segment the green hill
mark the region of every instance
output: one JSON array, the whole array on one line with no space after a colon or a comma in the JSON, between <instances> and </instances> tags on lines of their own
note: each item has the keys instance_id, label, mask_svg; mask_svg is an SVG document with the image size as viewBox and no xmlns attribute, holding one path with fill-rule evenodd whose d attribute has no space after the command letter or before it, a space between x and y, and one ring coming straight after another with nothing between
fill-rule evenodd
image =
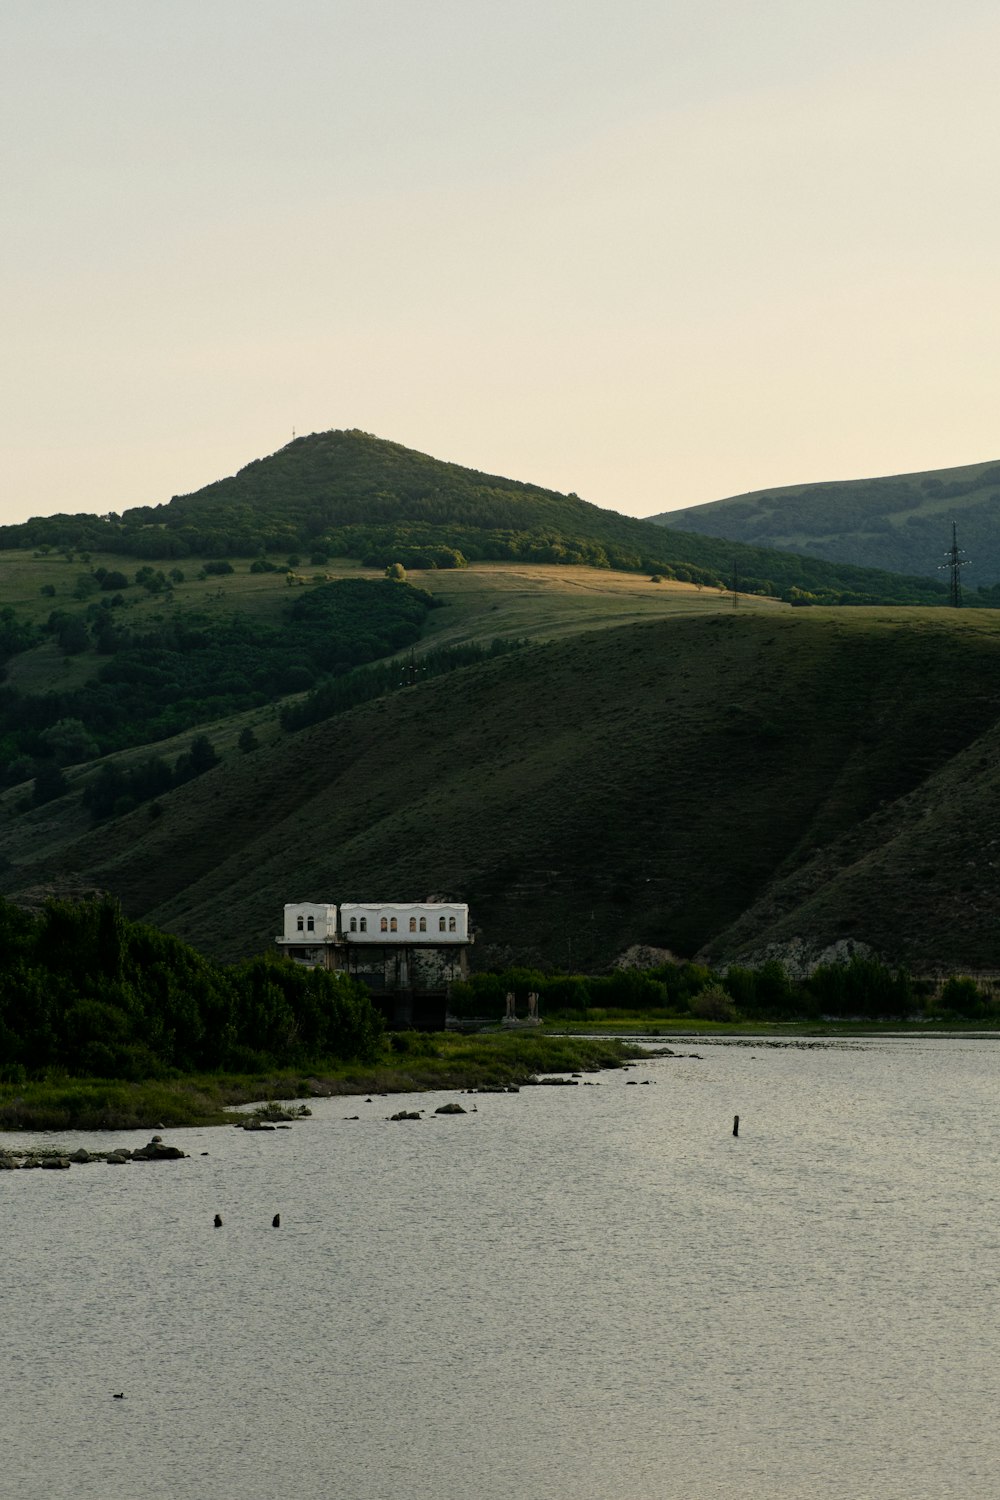
<instances>
[{"instance_id":1,"label":"green hill","mask_svg":"<svg viewBox=\"0 0 1000 1500\"><path fill-rule=\"evenodd\" d=\"M996 684L1000 670L1000 619L989 611L812 610L677 617L562 639L416 685L223 762L158 799L158 816L145 807L91 829L71 793L45 807L10 816L0 840L7 892L104 888L121 896L126 908L224 959L258 951L274 937L284 902L297 899L420 898L436 892L468 900L479 928L476 963L524 961L590 970L639 942L722 959L780 942L858 939L916 967L990 968L995 964L994 843L1000 847Z\"/></svg>"},{"instance_id":2,"label":"green hill","mask_svg":"<svg viewBox=\"0 0 1000 1500\"><path fill-rule=\"evenodd\" d=\"M777 548L830 561L940 579L939 568L951 543L951 522L956 521L960 545L970 561L963 571L963 585L990 590L985 601L994 606L1000 601L1000 592L993 587L1000 583L1000 463L990 462L956 468L879 478L791 486L747 493L653 517L652 522L680 531L689 530L760 547Z\"/></svg>"},{"instance_id":3,"label":"green hill","mask_svg":"<svg viewBox=\"0 0 1000 1500\"><path fill-rule=\"evenodd\" d=\"M120 516L60 515L0 528L0 548L83 549L173 565L194 555L212 558L286 556L320 567L331 557L351 557L377 568L397 560L410 569L454 568L467 560L575 564L651 573L716 587L730 583L735 565L744 591L790 597L798 589L827 602L941 603L947 596L942 584L751 546L735 546L707 536L683 534L596 507L578 498L447 463L358 431L333 431L296 439L280 451L202 489L159 506L129 509Z\"/></svg>"}]
</instances>

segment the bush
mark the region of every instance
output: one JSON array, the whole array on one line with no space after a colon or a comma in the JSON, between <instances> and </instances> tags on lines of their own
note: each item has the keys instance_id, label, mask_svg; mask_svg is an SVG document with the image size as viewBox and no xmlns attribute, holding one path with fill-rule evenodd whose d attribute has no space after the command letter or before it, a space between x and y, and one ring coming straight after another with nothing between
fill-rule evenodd
<instances>
[{"instance_id":1,"label":"bush","mask_svg":"<svg viewBox=\"0 0 1000 1500\"><path fill-rule=\"evenodd\" d=\"M953 976L946 981L937 1000L932 1007L933 1011L941 1012L968 1019L980 1018L989 1008L984 995L975 981L969 976Z\"/></svg>"},{"instance_id":2,"label":"bush","mask_svg":"<svg viewBox=\"0 0 1000 1500\"><path fill-rule=\"evenodd\" d=\"M703 990L691 1000L690 1013L695 1019L717 1022L730 1022L737 1019L737 1012L728 994L721 984L715 983Z\"/></svg>"}]
</instances>

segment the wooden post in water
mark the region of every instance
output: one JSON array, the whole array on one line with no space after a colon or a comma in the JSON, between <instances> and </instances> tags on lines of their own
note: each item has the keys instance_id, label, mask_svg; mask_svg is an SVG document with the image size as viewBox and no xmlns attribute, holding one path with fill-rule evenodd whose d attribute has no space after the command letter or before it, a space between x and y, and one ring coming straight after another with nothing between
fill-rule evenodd
<instances>
[{"instance_id":1,"label":"wooden post in water","mask_svg":"<svg viewBox=\"0 0 1000 1500\"><path fill-rule=\"evenodd\" d=\"M738 1137L739 1133L739 1123L740 1119L739 1115L735 1115L733 1123L733 1130L732 1132L734 1137Z\"/></svg>"}]
</instances>

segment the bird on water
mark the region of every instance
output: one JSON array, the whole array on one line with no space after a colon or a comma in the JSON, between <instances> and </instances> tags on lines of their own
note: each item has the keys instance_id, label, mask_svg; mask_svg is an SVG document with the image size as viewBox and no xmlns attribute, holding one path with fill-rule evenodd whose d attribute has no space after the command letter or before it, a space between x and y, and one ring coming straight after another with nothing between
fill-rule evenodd
<instances>
[{"instance_id":1,"label":"bird on water","mask_svg":"<svg viewBox=\"0 0 1000 1500\"><path fill-rule=\"evenodd\" d=\"M124 1392L119 1393L113 1393L113 1399L124 1399Z\"/></svg>"},{"instance_id":2,"label":"bird on water","mask_svg":"<svg viewBox=\"0 0 1000 1500\"><path fill-rule=\"evenodd\" d=\"M214 1228L222 1227L223 1221L220 1215L217 1212L214 1217Z\"/></svg>"},{"instance_id":3,"label":"bird on water","mask_svg":"<svg viewBox=\"0 0 1000 1500\"><path fill-rule=\"evenodd\" d=\"M280 1213L276 1213L272 1220L272 1227L280 1227Z\"/></svg>"}]
</instances>

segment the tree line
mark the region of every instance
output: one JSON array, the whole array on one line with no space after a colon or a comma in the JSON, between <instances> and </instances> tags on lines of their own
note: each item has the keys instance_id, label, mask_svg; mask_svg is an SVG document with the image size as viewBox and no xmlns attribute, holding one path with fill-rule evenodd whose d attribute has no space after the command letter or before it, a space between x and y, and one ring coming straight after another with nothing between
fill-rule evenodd
<instances>
[{"instance_id":1,"label":"tree line","mask_svg":"<svg viewBox=\"0 0 1000 1500\"><path fill-rule=\"evenodd\" d=\"M76 903L51 900L37 916L0 901L0 1079L16 1082L61 1070L71 1075L138 1080L191 1072L256 1072L288 1066L314 1066L327 1059L370 1061L379 1055L384 1028L364 989L351 979L321 969L307 970L276 956L261 956L230 967L215 964L177 938L125 918L117 902L108 898Z\"/></svg>"},{"instance_id":2,"label":"tree line","mask_svg":"<svg viewBox=\"0 0 1000 1500\"><path fill-rule=\"evenodd\" d=\"M914 978L902 967L888 965L876 957L855 955L849 961L819 965L807 978L792 977L781 963L774 960L753 968L734 964L721 973L695 963L669 964L646 970L620 969L606 975L553 974L525 968L477 973L453 988L452 1008L459 1015L499 1019L504 1013L507 992L513 992L523 1008L528 993L537 992L542 1014L562 1014L584 1020L593 1011L659 1012L674 1017L721 1022L844 1019L903 1019L1000 1021L1000 993L968 976L953 975L940 986Z\"/></svg>"}]
</instances>

